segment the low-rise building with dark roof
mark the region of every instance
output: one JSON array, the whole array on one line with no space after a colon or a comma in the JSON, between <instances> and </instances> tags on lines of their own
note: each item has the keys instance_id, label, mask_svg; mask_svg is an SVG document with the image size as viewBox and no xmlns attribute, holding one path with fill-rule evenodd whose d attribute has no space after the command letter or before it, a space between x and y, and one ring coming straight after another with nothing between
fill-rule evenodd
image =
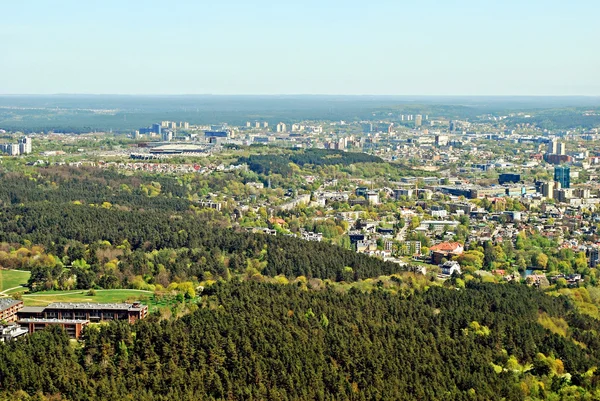
<instances>
[{"instance_id":1,"label":"low-rise building with dark roof","mask_svg":"<svg viewBox=\"0 0 600 401\"><path fill-rule=\"evenodd\" d=\"M64 329L69 337L75 339L79 339L82 333L83 327L89 325L90 321L85 319L50 319L28 318L23 318L18 320L18 324L22 327L27 329L30 334L43 330L50 326L54 326L58 325Z\"/></svg>"},{"instance_id":2,"label":"low-rise building with dark roof","mask_svg":"<svg viewBox=\"0 0 600 401\"><path fill-rule=\"evenodd\" d=\"M21 309L18 314L19 320L28 318L47 319L81 319L93 322L112 320L125 320L132 323L147 316L148 312L148 307L139 302L129 303L110 303L106 304L94 303L63 303L57 302L44 307L26 307Z\"/></svg>"}]
</instances>

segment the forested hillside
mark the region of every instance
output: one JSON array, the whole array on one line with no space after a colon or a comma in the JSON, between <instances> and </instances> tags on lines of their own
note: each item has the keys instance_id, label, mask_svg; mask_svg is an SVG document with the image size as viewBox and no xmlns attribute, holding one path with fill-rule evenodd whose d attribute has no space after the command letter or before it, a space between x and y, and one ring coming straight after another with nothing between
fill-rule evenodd
<instances>
[{"instance_id":1,"label":"forested hillside","mask_svg":"<svg viewBox=\"0 0 600 401\"><path fill-rule=\"evenodd\" d=\"M7 184L0 186L0 242L11 244L27 243L43 247L43 252L29 247L14 259L0 252L0 264L4 267L31 270L30 290L50 289L127 288L136 280L151 285L160 284L165 287L174 281L202 281L208 278L228 277L232 273L262 274L268 276L284 275L290 278L299 277L350 281L394 273L402 269L399 265L383 261L326 243L309 242L290 237L253 234L232 226L228 218L210 209L201 209L188 199L191 184L185 184L182 178L137 176L128 178L111 171L63 169L48 169L35 176L6 172L2 177Z\"/></svg>"},{"instance_id":2,"label":"forested hillside","mask_svg":"<svg viewBox=\"0 0 600 401\"><path fill-rule=\"evenodd\" d=\"M292 162L300 166L308 164L316 166L339 165L347 166L352 164L361 163L383 163L383 160L379 157L357 152L345 152L341 150L313 149L305 149L307 150L294 151L290 154L276 155L252 155L247 158L241 158L240 162L247 163L250 169L255 172L261 174L267 174L271 173L280 174L286 176L291 174L292 170L289 164Z\"/></svg>"},{"instance_id":3,"label":"forested hillside","mask_svg":"<svg viewBox=\"0 0 600 401\"><path fill-rule=\"evenodd\" d=\"M68 400L218 400L235 399L262 400L515 400L538 399L597 399L598 367L600 354L593 332L600 330L599 322L582 317L562 298L554 298L523 286L472 283L460 291L437 287L407 295L391 295L382 291L341 293L333 289L304 291L295 286L229 282L215 285L205 292L197 312L179 319L159 322L153 317L130 326L113 324L88 329L82 348L72 348L60 331L45 332L0 348L0 387L6 391L20 389L32 393L61 394ZM540 313L556 320L564 318L570 326L571 338L560 337L538 324Z\"/></svg>"}]
</instances>

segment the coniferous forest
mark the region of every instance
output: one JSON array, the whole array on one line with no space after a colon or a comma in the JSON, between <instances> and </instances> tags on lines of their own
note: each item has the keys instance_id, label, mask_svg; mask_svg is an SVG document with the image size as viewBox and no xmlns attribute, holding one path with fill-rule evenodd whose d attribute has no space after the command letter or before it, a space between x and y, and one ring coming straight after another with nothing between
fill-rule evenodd
<instances>
[{"instance_id":1,"label":"coniferous forest","mask_svg":"<svg viewBox=\"0 0 600 401\"><path fill-rule=\"evenodd\" d=\"M231 210L216 211L199 207L190 194L228 184L226 175L208 182L192 178L127 176L108 171L48 167L31 176L26 173L3 173L0 189L0 266L31 271L28 291L127 288L170 288L173 283L206 283L185 313L155 313L132 325L115 322L87 327L80 342L71 341L61 329L49 329L0 346L0 399L115 400L599 400L600 322L581 312L573 301L563 296L554 296L518 283L484 283L482 279L452 277L442 285L425 277L403 272L401 266L323 242L308 242L290 236L254 234L232 223ZM396 284L392 290L380 278ZM360 285L374 283L367 289Z\"/></svg>"},{"instance_id":2,"label":"coniferous forest","mask_svg":"<svg viewBox=\"0 0 600 401\"><path fill-rule=\"evenodd\" d=\"M321 291L306 291L291 285L228 282L217 284L204 294L198 311L182 318L160 321L155 315L132 326L117 323L88 329L81 347L72 347L62 332L56 330L38 333L24 340L0 346L0 387L6 392L18 390L29 393L60 394L68 400L198 400L246 399L301 400L514 400L537 399L593 399L600 376L596 372L600 356L596 334L600 325L576 312L569 303L520 285L471 284L462 291L438 288L401 295L391 295L382 291L341 293L331 288ZM573 331L571 340L552 333L537 323L539 313L567 320ZM587 393L589 398L550 398L555 394Z\"/></svg>"}]
</instances>

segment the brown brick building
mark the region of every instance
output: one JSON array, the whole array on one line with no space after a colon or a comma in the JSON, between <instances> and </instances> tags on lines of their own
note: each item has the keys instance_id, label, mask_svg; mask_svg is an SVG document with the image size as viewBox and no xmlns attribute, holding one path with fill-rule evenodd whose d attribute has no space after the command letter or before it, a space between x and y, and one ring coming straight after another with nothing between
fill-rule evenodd
<instances>
[{"instance_id":1,"label":"brown brick building","mask_svg":"<svg viewBox=\"0 0 600 401\"><path fill-rule=\"evenodd\" d=\"M11 322L16 321L17 317L17 312L23 308L23 301L17 300L10 298L0 298L0 321Z\"/></svg>"},{"instance_id":2,"label":"brown brick building","mask_svg":"<svg viewBox=\"0 0 600 401\"><path fill-rule=\"evenodd\" d=\"M18 314L19 320L28 318L70 320L87 320L91 322L96 322L114 320L124 320L133 323L137 320L145 318L148 313L148 307L138 302L130 303L101 304L97 303L53 303L45 307L25 307L20 310Z\"/></svg>"},{"instance_id":3,"label":"brown brick building","mask_svg":"<svg viewBox=\"0 0 600 401\"><path fill-rule=\"evenodd\" d=\"M66 332L69 337L75 339L79 339L84 326L89 325L89 320L74 319L49 319L27 318L19 319L18 324L22 327L27 328L30 335L38 331L43 330L50 326L61 326Z\"/></svg>"}]
</instances>

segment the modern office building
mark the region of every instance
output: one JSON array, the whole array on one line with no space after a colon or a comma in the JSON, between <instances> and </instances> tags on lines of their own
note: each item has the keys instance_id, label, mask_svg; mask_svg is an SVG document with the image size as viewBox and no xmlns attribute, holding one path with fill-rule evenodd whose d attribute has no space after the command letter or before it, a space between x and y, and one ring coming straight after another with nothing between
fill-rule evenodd
<instances>
[{"instance_id":1,"label":"modern office building","mask_svg":"<svg viewBox=\"0 0 600 401\"><path fill-rule=\"evenodd\" d=\"M521 176L520 174L508 173L504 173L499 175L499 184L502 185L508 183L517 183L521 181Z\"/></svg>"},{"instance_id":2,"label":"modern office building","mask_svg":"<svg viewBox=\"0 0 600 401\"><path fill-rule=\"evenodd\" d=\"M166 142L170 142L172 140L173 136L173 135L172 131L168 131L166 130L162 132L162 141Z\"/></svg>"},{"instance_id":3,"label":"modern office building","mask_svg":"<svg viewBox=\"0 0 600 401\"><path fill-rule=\"evenodd\" d=\"M230 136L230 132L226 130L221 130L217 131L211 130L209 131L205 131L205 138L209 139L212 138L227 138Z\"/></svg>"},{"instance_id":4,"label":"modern office building","mask_svg":"<svg viewBox=\"0 0 600 401\"><path fill-rule=\"evenodd\" d=\"M557 182L561 184L561 188L570 188L570 167L568 166L563 165L559 166L554 167L554 181Z\"/></svg>"},{"instance_id":5,"label":"modern office building","mask_svg":"<svg viewBox=\"0 0 600 401\"><path fill-rule=\"evenodd\" d=\"M142 135L149 135L147 134L161 136L162 132L162 128L161 124L152 124L152 126L150 127L143 127L139 129L139 133ZM162 122L165 123L170 123L168 122Z\"/></svg>"}]
</instances>

